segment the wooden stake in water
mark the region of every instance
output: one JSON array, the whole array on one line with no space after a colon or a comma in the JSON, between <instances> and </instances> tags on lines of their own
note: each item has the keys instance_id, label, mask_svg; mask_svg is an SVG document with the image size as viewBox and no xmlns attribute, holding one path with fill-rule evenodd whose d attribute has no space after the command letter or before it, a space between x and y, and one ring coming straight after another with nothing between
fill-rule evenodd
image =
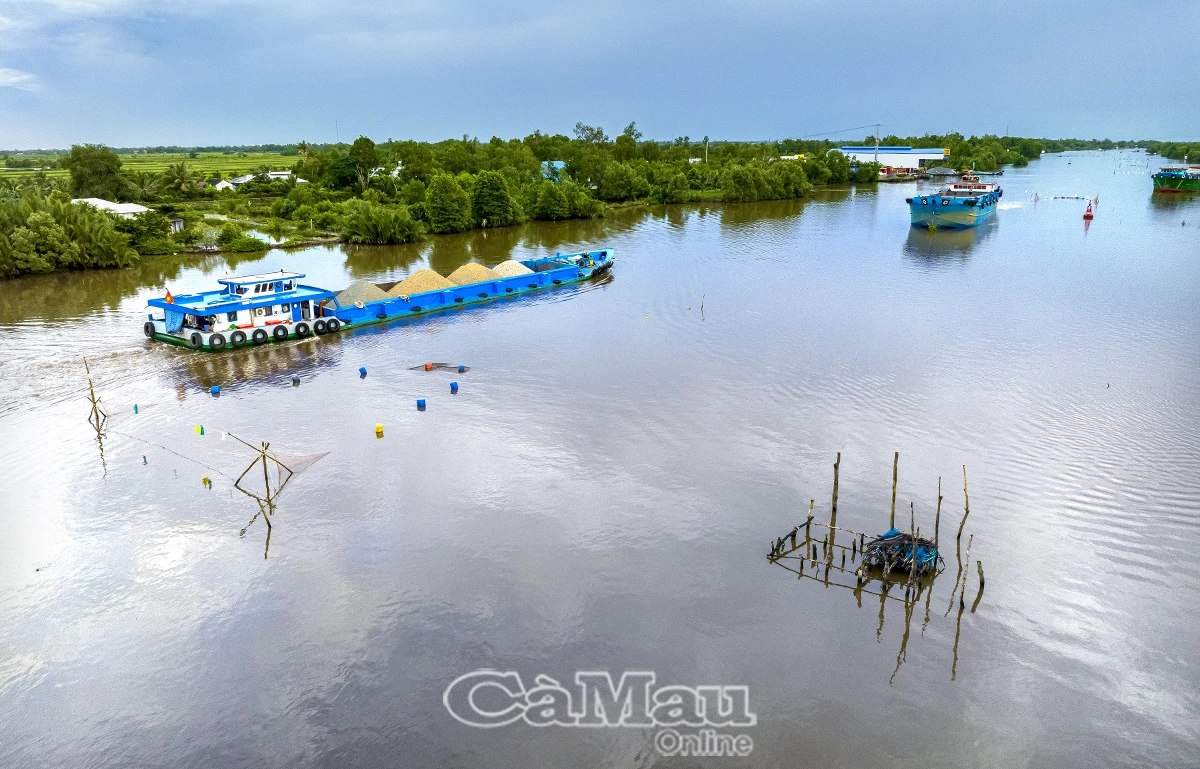
<instances>
[{"instance_id":1,"label":"wooden stake in water","mask_svg":"<svg viewBox=\"0 0 1200 769\"><path fill-rule=\"evenodd\" d=\"M895 529L895 506L898 476L898 458L899 454L897 450L894 455L893 482L890 513L890 528Z\"/></svg>"},{"instance_id":2,"label":"wooden stake in water","mask_svg":"<svg viewBox=\"0 0 1200 769\"><path fill-rule=\"evenodd\" d=\"M938 495L937 502L937 511L935 519L935 541L934 539L935 550L937 549L939 540L940 518L940 507L943 498L941 492L941 477L939 477Z\"/></svg>"},{"instance_id":3,"label":"wooden stake in water","mask_svg":"<svg viewBox=\"0 0 1200 769\"><path fill-rule=\"evenodd\" d=\"M832 496L832 505L830 527L836 526L839 477L840 457L840 452L838 452L834 466L834 478Z\"/></svg>"},{"instance_id":4,"label":"wooden stake in water","mask_svg":"<svg viewBox=\"0 0 1200 769\"><path fill-rule=\"evenodd\" d=\"M969 499L967 483L967 474L965 465L963 466L964 486L964 508L965 510L956 539L960 540L967 519L969 515Z\"/></svg>"}]
</instances>

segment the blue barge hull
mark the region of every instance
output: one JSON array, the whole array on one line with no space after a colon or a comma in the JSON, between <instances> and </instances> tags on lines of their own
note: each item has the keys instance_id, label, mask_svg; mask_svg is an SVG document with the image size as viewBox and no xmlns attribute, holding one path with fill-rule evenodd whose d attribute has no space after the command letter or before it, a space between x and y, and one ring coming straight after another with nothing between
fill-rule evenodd
<instances>
[{"instance_id":1,"label":"blue barge hull","mask_svg":"<svg viewBox=\"0 0 1200 769\"><path fill-rule=\"evenodd\" d=\"M589 266L581 266L571 261L578 254L521 261L532 273L410 295L407 299L399 297L367 303L362 307L339 307L332 312L343 324L356 327L376 322L383 322L442 310L586 280L611 269L613 257L612 249L604 249L602 259Z\"/></svg>"}]
</instances>

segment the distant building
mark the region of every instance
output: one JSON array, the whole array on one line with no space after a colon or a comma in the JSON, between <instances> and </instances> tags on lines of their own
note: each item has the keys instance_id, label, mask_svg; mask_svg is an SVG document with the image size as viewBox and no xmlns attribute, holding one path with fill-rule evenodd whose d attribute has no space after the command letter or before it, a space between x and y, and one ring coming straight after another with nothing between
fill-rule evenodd
<instances>
[{"instance_id":1,"label":"distant building","mask_svg":"<svg viewBox=\"0 0 1200 769\"><path fill-rule=\"evenodd\" d=\"M120 217L130 219L135 216L149 211L150 209L144 206L133 203L118 203L98 198L80 198L71 201L75 203L82 203L90 205L98 210L107 211Z\"/></svg>"},{"instance_id":2,"label":"distant building","mask_svg":"<svg viewBox=\"0 0 1200 769\"><path fill-rule=\"evenodd\" d=\"M694 157L688 159L689 164L694 164L703 162L703 158Z\"/></svg>"},{"instance_id":3,"label":"distant building","mask_svg":"<svg viewBox=\"0 0 1200 769\"><path fill-rule=\"evenodd\" d=\"M269 171L263 174L254 173L242 175L228 180L231 185L236 188L241 185L254 180L261 176L270 181L286 180L293 176L293 172L289 170L284 171ZM295 183L307 183L307 181L302 179L297 178Z\"/></svg>"},{"instance_id":4,"label":"distant building","mask_svg":"<svg viewBox=\"0 0 1200 769\"><path fill-rule=\"evenodd\" d=\"M950 149L938 148L914 148L907 146L846 146L839 149L852 163L877 161L883 166L882 174L915 172L943 161L950 153Z\"/></svg>"},{"instance_id":5,"label":"distant building","mask_svg":"<svg viewBox=\"0 0 1200 769\"><path fill-rule=\"evenodd\" d=\"M804 159L805 155L803 154L792 154L790 155L781 155L776 159L783 160L787 160L796 161Z\"/></svg>"},{"instance_id":6,"label":"distant building","mask_svg":"<svg viewBox=\"0 0 1200 769\"><path fill-rule=\"evenodd\" d=\"M218 191L231 190L235 189L235 185L230 182L230 181L218 178L207 180L206 185Z\"/></svg>"}]
</instances>

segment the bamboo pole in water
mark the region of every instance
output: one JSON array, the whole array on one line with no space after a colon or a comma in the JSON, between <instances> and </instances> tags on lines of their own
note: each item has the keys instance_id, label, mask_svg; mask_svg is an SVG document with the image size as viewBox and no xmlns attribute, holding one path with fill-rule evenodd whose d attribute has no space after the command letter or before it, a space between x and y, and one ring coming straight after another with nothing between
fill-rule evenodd
<instances>
[{"instance_id":1,"label":"bamboo pole in water","mask_svg":"<svg viewBox=\"0 0 1200 769\"><path fill-rule=\"evenodd\" d=\"M915 526L915 510L911 501L910 503L910 530L912 539L910 546L910 575L909 580L910 584L915 583L917 558L917 544L919 533Z\"/></svg>"},{"instance_id":2,"label":"bamboo pole in water","mask_svg":"<svg viewBox=\"0 0 1200 769\"><path fill-rule=\"evenodd\" d=\"M941 476L939 478L937 505L937 511L935 519L935 537L934 542L935 546L935 550L937 549L939 540L940 518L940 511L941 503L943 498L941 492Z\"/></svg>"},{"instance_id":3,"label":"bamboo pole in water","mask_svg":"<svg viewBox=\"0 0 1200 769\"><path fill-rule=\"evenodd\" d=\"M834 467L834 478L832 496L832 505L830 527L836 527L839 477L840 455L838 451Z\"/></svg>"},{"instance_id":4,"label":"bamboo pole in water","mask_svg":"<svg viewBox=\"0 0 1200 769\"><path fill-rule=\"evenodd\" d=\"M890 513L890 528L895 528L895 505L898 477L898 462L899 452L897 451L894 456L893 477L893 482Z\"/></svg>"},{"instance_id":5,"label":"bamboo pole in water","mask_svg":"<svg viewBox=\"0 0 1200 769\"><path fill-rule=\"evenodd\" d=\"M964 508L965 510L956 539L960 540L967 519L969 515L969 499L967 483L967 474L965 465L963 466L964 486Z\"/></svg>"}]
</instances>

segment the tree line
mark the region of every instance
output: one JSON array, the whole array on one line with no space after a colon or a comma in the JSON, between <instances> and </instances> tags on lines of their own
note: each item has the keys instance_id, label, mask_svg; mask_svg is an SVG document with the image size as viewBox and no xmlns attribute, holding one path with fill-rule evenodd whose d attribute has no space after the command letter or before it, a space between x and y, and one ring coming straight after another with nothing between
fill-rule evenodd
<instances>
[{"instance_id":1,"label":"tree line","mask_svg":"<svg viewBox=\"0 0 1200 769\"><path fill-rule=\"evenodd\" d=\"M521 139L463 137L436 142L405 140L376 143L365 135L350 143L191 148L195 151L271 150L295 158L289 179L269 178L266 166L235 191L216 191L186 158L172 164L162 173L123 170L119 153L102 145L77 145L59 156L39 156L38 161L55 160L70 173L66 178L37 174L0 180L0 277L63 268L124 266L142 254L158 254L199 246L246 252L265 248L265 243L244 233L245 224L206 222L196 207L211 206L235 219L256 221L263 230L303 237L336 232L345 242L371 244L404 243L435 233L508 226L531 220L546 221L601 216L608 206L635 203L676 203L703 200L738 202L802 198L818 186L877 181L878 163L852 163L832 140L790 140L767 142L719 142L682 136L670 141L647 140L632 122L613 138L601 127L578 123L571 136L537 131ZM1130 146L1134 143L929 134L918 137L885 136L880 144L951 148L946 166L991 171L1005 164L1024 165L1045 151ZM158 210L128 220L67 203L70 196L144 202ZM183 231L172 233L166 212L185 219ZM153 151L184 151L189 148L157 147Z\"/></svg>"}]
</instances>

